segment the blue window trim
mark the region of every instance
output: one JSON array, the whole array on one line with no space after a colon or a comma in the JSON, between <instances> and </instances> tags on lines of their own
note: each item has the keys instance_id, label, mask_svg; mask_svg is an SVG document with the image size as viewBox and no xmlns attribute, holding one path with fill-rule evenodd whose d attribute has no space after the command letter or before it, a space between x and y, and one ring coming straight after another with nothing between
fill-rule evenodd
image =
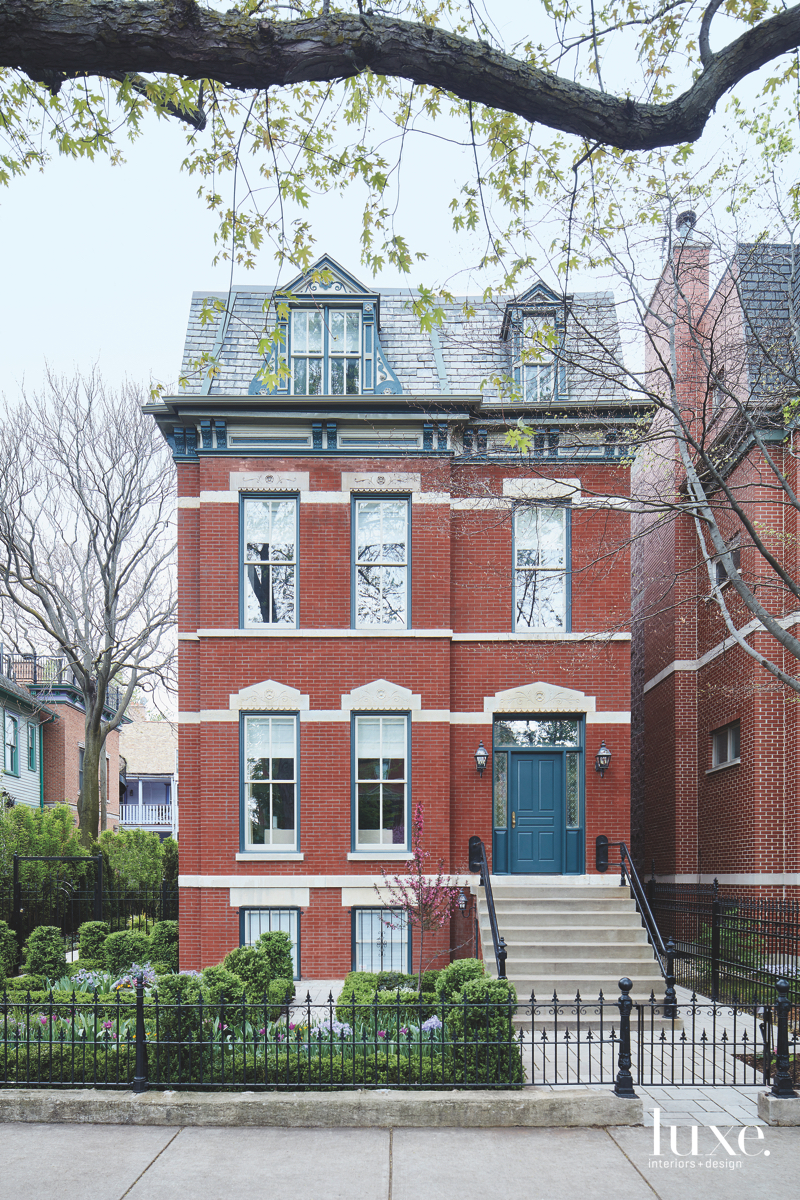
<instances>
[{"instance_id":1,"label":"blue window trim","mask_svg":"<svg viewBox=\"0 0 800 1200\"><path fill-rule=\"evenodd\" d=\"M269 710L240 712L239 725L239 810L240 820L239 853L262 856L274 853L277 857L283 853L296 853L301 851L301 780L300 727L299 712L290 710L280 711ZM296 726L295 744L296 752L295 814L296 836L294 847L271 850L269 847L248 847L246 843L246 827L244 766L245 756L244 731L246 717L294 717Z\"/></svg>"},{"instance_id":2,"label":"blue window trim","mask_svg":"<svg viewBox=\"0 0 800 1200\"><path fill-rule=\"evenodd\" d=\"M356 718L366 716L381 716L404 717L406 721L407 740L406 781L406 851L410 850L412 771L411 749L412 721L410 711L396 710L359 710L351 713L351 736L350 740L351 748L351 853L355 854L374 855L375 851L371 849L359 848L357 842L356 808L357 792L356 767L356 741L355 736Z\"/></svg>"},{"instance_id":3,"label":"blue window trim","mask_svg":"<svg viewBox=\"0 0 800 1200\"><path fill-rule=\"evenodd\" d=\"M351 908L351 970L356 970L356 934L357 916L358 912L387 911L402 911L395 906L362 905ZM407 953L406 974L413 974L413 930L411 924L407 923L406 927L407 937Z\"/></svg>"},{"instance_id":4,"label":"blue window trim","mask_svg":"<svg viewBox=\"0 0 800 1200\"><path fill-rule=\"evenodd\" d=\"M402 500L406 502L407 510L407 553L406 612L406 622L402 628L408 630L412 629L412 508L411 495L407 493L383 493L358 492L351 493L350 514L351 536L351 616L350 627L354 629L380 629L395 630L402 627L394 626L357 626L356 595L356 573L357 569L356 556L356 502L364 500Z\"/></svg>"},{"instance_id":5,"label":"blue window trim","mask_svg":"<svg viewBox=\"0 0 800 1200\"><path fill-rule=\"evenodd\" d=\"M572 508L570 503L536 505L540 507L563 508L565 512L565 568L564 572L565 584L565 632L572 632L572 571L571 524ZM548 629L517 629L516 610L516 516L523 506L518 504L512 509L511 548L511 581L512 603L512 631L524 633L549 632L557 634L563 631Z\"/></svg>"},{"instance_id":6,"label":"blue window trim","mask_svg":"<svg viewBox=\"0 0 800 1200\"><path fill-rule=\"evenodd\" d=\"M292 911L297 913L296 971L294 979L299 980L302 974L301 959L302 936L301 932L302 912L301 908L295 905L247 905L239 908L239 947L246 946L244 938L245 926L245 916L247 912L270 911Z\"/></svg>"},{"instance_id":7,"label":"blue window trim","mask_svg":"<svg viewBox=\"0 0 800 1200\"><path fill-rule=\"evenodd\" d=\"M586 755L586 713L531 713L495 713L492 717L492 777L491 814L493 838L493 869L494 871L496 834L508 836L508 811L510 804L511 753L561 752L564 762L564 771L563 775L565 791L564 826L565 836L569 828L578 832L581 839L582 857L585 860L585 833L586 827L585 803ZM495 734L498 720L578 720L578 743L535 747L524 747L498 743ZM578 782L579 788L579 824L575 827L568 827L566 823L566 757L567 753L577 753L579 757ZM506 777L507 797L507 826L498 826L495 821L495 790L494 755L498 752L509 752ZM566 836L563 842L563 854L567 855ZM585 862L579 864L579 874L585 870ZM562 864L562 873L567 875L565 860ZM508 869L496 873L509 874Z\"/></svg>"},{"instance_id":8,"label":"blue window trim","mask_svg":"<svg viewBox=\"0 0 800 1200\"><path fill-rule=\"evenodd\" d=\"M279 630L300 627L300 499L299 492L239 492L239 560L238 564L239 584L239 629L245 631L250 629L265 630ZM262 624L250 626L245 625L245 579L244 504L246 500L274 500L276 499L291 500L295 501L295 547L295 621L293 626L282 624Z\"/></svg>"}]
</instances>

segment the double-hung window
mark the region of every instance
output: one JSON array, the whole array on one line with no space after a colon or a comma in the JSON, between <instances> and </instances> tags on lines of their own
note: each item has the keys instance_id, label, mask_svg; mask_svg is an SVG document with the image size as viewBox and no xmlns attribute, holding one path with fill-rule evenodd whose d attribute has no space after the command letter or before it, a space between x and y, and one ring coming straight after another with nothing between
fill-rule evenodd
<instances>
[{"instance_id":1,"label":"double-hung window","mask_svg":"<svg viewBox=\"0 0 800 1200\"><path fill-rule=\"evenodd\" d=\"M36 733L37 727L33 722L29 722L27 728L27 740L28 768L32 771L36 769Z\"/></svg>"},{"instance_id":2,"label":"double-hung window","mask_svg":"<svg viewBox=\"0 0 800 1200\"><path fill-rule=\"evenodd\" d=\"M297 601L297 498L244 497L242 501L242 573L243 615L245 627L268 626L296 626Z\"/></svg>"},{"instance_id":3,"label":"double-hung window","mask_svg":"<svg viewBox=\"0 0 800 1200\"><path fill-rule=\"evenodd\" d=\"M10 713L6 712L4 724L5 728L4 741L4 769L10 773L15 775L19 774L18 743L18 718Z\"/></svg>"},{"instance_id":4,"label":"double-hung window","mask_svg":"<svg viewBox=\"0 0 800 1200\"><path fill-rule=\"evenodd\" d=\"M406 629L409 623L409 504L407 498L355 498L353 514L354 534L354 625L359 628L380 626Z\"/></svg>"},{"instance_id":5,"label":"double-hung window","mask_svg":"<svg viewBox=\"0 0 800 1200\"><path fill-rule=\"evenodd\" d=\"M518 508L514 514L514 626L517 631L547 630L567 631L569 619L569 509L564 506L541 506Z\"/></svg>"},{"instance_id":6,"label":"double-hung window","mask_svg":"<svg viewBox=\"0 0 800 1200\"><path fill-rule=\"evenodd\" d=\"M247 715L243 717L242 739L243 745L242 763L243 814L242 846L244 850L259 850L288 851L297 849L297 796L298 790L297 717L288 715Z\"/></svg>"},{"instance_id":7,"label":"double-hung window","mask_svg":"<svg viewBox=\"0 0 800 1200\"><path fill-rule=\"evenodd\" d=\"M361 371L362 339L360 310L322 306L318 308L294 310L291 315L290 351L291 361L290 377L293 395L358 395L361 390Z\"/></svg>"},{"instance_id":8,"label":"double-hung window","mask_svg":"<svg viewBox=\"0 0 800 1200\"><path fill-rule=\"evenodd\" d=\"M522 400L527 403L547 403L553 400L556 382L556 364L555 347L557 335L554 312L545 312L538 314L526 315L522 321L522 327L515 340L516 353L513 368L514 381L520 390Z\"/></svg>"},{"instance_id":9,"label":"double-hung window","mask_svg":"<svg viewBox=\"0 0 800 1200\"><path fill-rule=\"evenodd\" d=\"M368 851L382 847L404 850L407 846L408 744L408 716L365 714L354 717L355 761L355 826L354 849Z\"/></svg>"}]
</instances>

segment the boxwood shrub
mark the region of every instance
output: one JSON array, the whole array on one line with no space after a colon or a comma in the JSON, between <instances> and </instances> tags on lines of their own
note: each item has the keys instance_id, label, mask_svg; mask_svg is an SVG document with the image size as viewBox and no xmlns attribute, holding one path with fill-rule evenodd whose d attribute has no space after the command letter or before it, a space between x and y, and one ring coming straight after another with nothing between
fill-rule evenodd
<instances>
[{"instance_id":1,"label":"boxwood shrub","mask_svg":"<svg viewBox=\"0 0 800 1200\"><path fill-rule=\"evenodd\" d=\"M24 953L24 966L26 972L43 975L52 978L59 978L63 976L66 962L65 942L59 927L42 925L34 929L27 940Z\"/></svg>"},{"instance_id":2,"label":"boxwood shrub","mask_svg":"<svg viewBox=\"0 0 800 1200\"><path fill-rule=\"evenodd\" d=\"M7 977L14 975L19 957L19 948L16 935L6 922L0 920L0 983Z\"/></svg>"},{"instance_id":3,"label":"boxwood shrub","mask_svg":"<svg viewBox=\"0 0 800 1200\"><path fill-rule=\"evenodd\" d=\"M150 936L150 948L149 952L151 961L168 964L171 970L177 972L179 968L179 946L178 921L161 921L154 924Z\"/></svg>"},{"instance_id":4,"label":"boxwood shrub","mask_svg":"<svg viewBox=\"0 0 800 1200\"><path fill-rule=\"evenodd\" d=\"M448 1003L456 1002L466 983L472 979L485 977L486 973L483 962L478 959L457 959L440 972L435 984L435 990L440 1001Z\"/></svg>"},{"instance_id":5,"label":"boxwood shrub","mask_svg":"<svg viewBox=\"0 0 800 1200\"><path fill-rule=\"evenodd\" d=\"M288 934L280 930L262 933L255 943L255 947L267 956L270 979L294 979L294 968L291 950L291 941Z\"/></svg>"},{"instance_id":6,"label":"boxwood shrub","mask_svg":"<svg viewBox=\"0 0 800 1200\"><path fill-rule=\"evenodd\" d=\"M104 956L107 969L116 976L124 972L134 963L144 963L150 958L150 940L147 935L135 930L124 930L110 935L105 939L104 948Z\"/></svg>"},{"instance_id":7,"label":"boxwood shrub","mask_svg":"<svg viewBox=\"0 0 800 1200\"><path fill-rule=\"evenodd\" d=\"M79 938L79 958L85 967L83 960L104 961L103 946L111 931L110 925L103 921L88 921L81 924L78 930Z\"/></svg>"}]
</instances>

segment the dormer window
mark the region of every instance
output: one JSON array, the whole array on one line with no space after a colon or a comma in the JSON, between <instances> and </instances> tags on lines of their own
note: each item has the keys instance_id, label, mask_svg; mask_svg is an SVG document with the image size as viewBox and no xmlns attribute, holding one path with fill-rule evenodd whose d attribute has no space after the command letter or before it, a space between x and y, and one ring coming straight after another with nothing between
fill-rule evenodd
<instances>
[{"instance_id":1,"label":"dormer window","mask_svg":"<svg viewBox=\"0 0 800 1200\"><path fill-rule=\"evenodd\" d=\"M556 364L555 347L556 335L555 312L541 312L524 316L520 327L515 331L513 372L515 385L519 388L523 402L540 404L549 402L553 399L556 379Z\"/></svg>"},{"instance_id":2,"label":"dormer window","mask_svg":"<svg viewBox=\"0 0 800 1200\"><path fill-rule=\"evenodd\" d=\"M362 345L361 310L321 306L310 309L294 310L291 315L290 353L292 393L296 395L356 395L360 393Z\"/></svg>"}]
</instances>

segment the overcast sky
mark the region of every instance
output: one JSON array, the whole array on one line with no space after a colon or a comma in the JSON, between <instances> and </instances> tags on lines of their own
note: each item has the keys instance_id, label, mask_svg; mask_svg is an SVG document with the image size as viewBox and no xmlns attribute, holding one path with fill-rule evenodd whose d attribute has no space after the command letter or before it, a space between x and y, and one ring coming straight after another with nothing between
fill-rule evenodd
<instances>
[{"instance_id":1,"label":"overcast sky","mask_svg":"<svg viewBox=\"0 0 800 1200\"><path fill-rule=\"evenodd\" d=\"M23 383L33 390L40 384L46 361L60 374L97 365L108 381L115 384L125 377L146 385L151 378L175 386L192 290L226 290L230 283L271 283L277 275L270 246L261 251L257 271L231 270L229 264L212 265L216 220L197 196L197 181L178 169L185 152L184 134L177 122L151 119L141 140L126 149L126 164L114 168L102 159L92 162L55 158L42 173L34 172L0 189L0 223L3 247L0 328L3 380L0 389L11 402ZM405 277L388 268L375 282L385 286L434 285L449 281L456 292L475 291L484 280L454 275L477 258L477 245L453 234L446 204L473 165L469 153L437 138L418 138L406 146L405 183L398 211L398 225L429 258ZM327 251L366 282L368 274L359 264L360 196L355 189L348 197L315 199L306 215L311 220L319 253ZM526 5L507 1L491 11L529 11ZM607 286L606 282L575 279L570 286ZM704 141L720 137L711 128ZM445 123L436 132L452 133Z\"/></svg>"}]
</instances>

